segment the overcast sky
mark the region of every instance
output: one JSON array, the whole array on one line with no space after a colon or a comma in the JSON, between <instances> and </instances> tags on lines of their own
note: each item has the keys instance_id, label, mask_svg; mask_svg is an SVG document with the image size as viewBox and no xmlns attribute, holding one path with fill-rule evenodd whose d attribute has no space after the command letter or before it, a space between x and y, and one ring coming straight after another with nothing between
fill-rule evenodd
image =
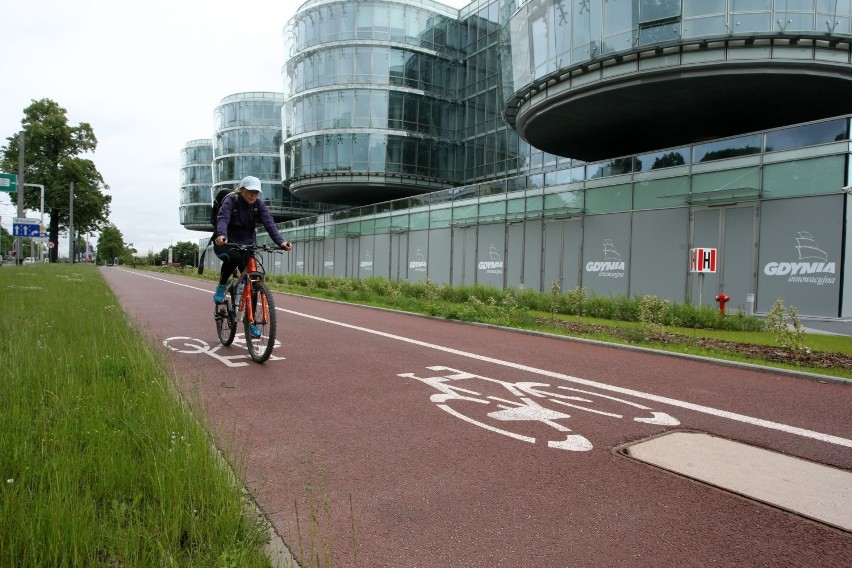
<instances>
[{"instance_id":1,"label":"overcast sky","mask_svg":"<svg viewBox=\"0 0 852 568\"><path fill-rule=\"evenodd\" d=\"M140 253L157 252L173 243L203 239L207 233L185 230L179 222L180 151L188 141L214 136L213 111L225 96L250 91L283 91L281 68L284 62L283 26L304 1L300 0L153 0L136 4L109 0L26 0L3 2L0 59L0 145L20 131L23 111L33 101L48 97L67 110L69 124L90 123L99 142L91 158L109 186L112 198L110 220ZM10 232L17 211L8 194L0 191L0 224ZM469 0L447 0L442 3L458 8L467 5ZM67 255L67 239L60 240L59 253ZM29 218L39 218L39 211L27 211ZM27 177L26 183L40 183Z\"/></svg>"}]
</instances>

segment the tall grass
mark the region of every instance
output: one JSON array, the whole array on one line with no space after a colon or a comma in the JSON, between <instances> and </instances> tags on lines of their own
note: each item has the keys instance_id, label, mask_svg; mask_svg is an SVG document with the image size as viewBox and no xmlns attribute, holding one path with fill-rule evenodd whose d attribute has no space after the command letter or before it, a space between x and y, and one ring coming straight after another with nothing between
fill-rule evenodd
<instances>
[{"instance_id":1,"label":"tall grass","mask_svg":"<svg viewBox=\"0 0 852 568\"><path fill-rule=\"evenodd\" d=\"M205 428L181 401L157 358L125 318L112 292L92 265L51 265L0 268L0 325L0 529L0 566L31 567L54 566L148 566L249 567L270 565L262 548L268 540L266 527L244 515L243 496L226 464L220 459Z\"/></svg>"}]
</instances>

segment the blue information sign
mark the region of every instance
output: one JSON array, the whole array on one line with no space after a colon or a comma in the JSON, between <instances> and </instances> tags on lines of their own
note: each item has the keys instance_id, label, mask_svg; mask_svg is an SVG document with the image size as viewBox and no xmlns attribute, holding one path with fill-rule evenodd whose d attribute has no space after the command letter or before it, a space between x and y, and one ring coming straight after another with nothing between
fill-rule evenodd
<instances>
[{"instance_id":1,"label":"blue information sign","mask_svg":"<svg viewBox=\"0 0 852 568\"><path fill-rule=\"evenodd\" d=\"M13 218L13 236L27 237L30 238L39 237L43 236L41 230L41 226L38 220L34 219L18 218Z\"/></svg>"}]
</instances>

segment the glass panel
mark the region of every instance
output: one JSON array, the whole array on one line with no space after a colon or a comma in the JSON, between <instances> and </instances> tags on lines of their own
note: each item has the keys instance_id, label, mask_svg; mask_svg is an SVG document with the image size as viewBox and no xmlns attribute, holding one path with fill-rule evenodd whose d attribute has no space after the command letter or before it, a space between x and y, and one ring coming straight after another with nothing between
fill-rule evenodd
<instances>
[{"instance_id":1,"label":"glass panel","mask_svg":"<svg viewBox=\"0 0 852 568\"><path fill-rule=\"evenodd\" d=\"M757 11L761 10L766 11L771 10L772 6L772 0L732 0L733 9L731 10L734 12L753 11Z\"/></svg>"},{"instance_id":2,"label":"glass panel","mask_svg":"<svg viewBox=\"0 0 852 568\"><path fill-rule=\"evenodd\" d=\"M505 217L506 203L502 199L501 201L480 203L480 207L479 218L488 218L488 220L492 220L496 218L501 218Z\"/></svg>"},{"instance_id":3,"label":"glass panel","mask_svg":"<svg viewBox=\"0 0 852 568\"><path fill-rule=\"evenodd\" d=\"M680 16L681 10L681 0L640 0L640 23L650 22L670 18L674 18Z\"/></svg>"},{"instance_id":4,"label":"glass panel","mask_svg":"<svg viewBox=\"0 0 852 568\"><path fill-rule=\"evenodd\" d=\"M764 169L763 181L764 193L767 197L785 197L811 195L830 193L840 193L844 182L845 158L841 155L767 165Z\"/></svg>"},{"instance_id":5,"label":"glass panel","mask_svg":"<svg viewBox=\"0 0 852 568\"><path fill-rule=\"evenodd\" d=\"M697 16L704 16L714 14L725 14L725 0L683 0L683 13L684 17Z\"/></svg>"},{"instance_id":6,"label":"glass panel","mask_svg":"<svg viewBox=\"0 0 852 568\"><path fill-rule=\"evenodd\" d=\"M692 194L694 198L702 194L708 194L719 191L737 190L742 189L751 190L755 195L759 189L760 185L760 171L758 167L752 168L741 168L732 170L699 174L694 175L692 181Z\"/></svg>"},{"instance_id":7,"label":"glass panel","mask_svg":"<svg viewBox=\"0 0 852 568\"><path fill-rule=\"evenodd\" d=\"M626 157L587 165L588 179L598 178L631 173L634 169L634 157Z\"/></svg>"},{"instance_id":8,"label":"glass panel","mask_svg":"<svg viewBox=\"0 0 852 568\"><path fill-rule=\"evenodd\" d=\"M631 211L631 184L623 184L613 186L594 189L586 190L585 195L585 213L590 214L605 213L625 211Z\"/></svg>"},{"instance_id":9,"label":"glass panel","mask_svg":"<svg viewBox=\"0 0 852 568\"><path fill-rule=\"evenodd\" d=\"M456 206L453 210L453 220L457 222L461 222L473 220L476 220L478 212L478 205L465 205L463 206Z\"/></svg>"},{"instance_id":10,"label":"glass panel","mask_svg":"<svg viewBox=\"0 0 852 568\"><path fill-rule=\"evenodd\" d=\"M634 183L633 206L635 210L646 209L652 209L675 206L687 205L689 193L689 177L675 177L658 180L651 180Z\"/></svg>"},{"instance_id":11,"label":"glass panel","mask_svg":"<svg viewBox=\"0 0 852 568\"><path fill-rule=\"evenodd\" d=\"M747 13L745 14L734 14L734 29L735 33L761 32L772 31L771 13Z\"/></svg>"},{"instance_id":12,"label":"glass panel","mask_svg":"<svg viewBox=\"0 0 852 568\"><path fill-rule=\"evenodd\" d=\"M713 16L706 18L696 18L683 21L683 37L688 38L709 36L716 35L721 35L727 33L725 16Z\"/></svg>"},{"instance_id":13,"label":"glass panel","mask_svg":"<svg viewBox=\"0 0 852 568\"><path fill-rule=\"evenodd\" d=\"M390 217L386 216L382 216L375 219L375 234L387 233L389 232L390 224Z\"/></svg>"},{"instance_id":14,"label":"glass panel","mask_svg":"<svg viewBox=\"0 0 852 568\"><path fill-rule=\"evenodd\" d=\"M762 142L760 134L754 134L749 136L697 145L694 148L694 163L704 162L740 156L756 154L760 152Z\"/></svg>"},{"instance_id":15,"label":"glass panel","mask_svg":"<svg viewBox=\"0 0 852 568\"><path fill-rule=\"evenodd\" d=\"M776 30L784 32L801 31L810 31L814 30L814 13L807 14L803 13L788 13L780 13L776 21Z\"/></svg>"},{"instance_id":16,"label":"glass panel","mask_svg":"<svg viewBox=\"0 0 852 568\"><path fill-rule=\"evenodd\" d=\"M577 214L582 212L583 204L583 193L580 189L576 191L567 191L551 194L544 195L544 214L553 216L558 215Z\"/></svg>"},{"instance_id":17,"label":"glass panel","mask_svg":"<svg viewBox=\"0 0 852 568\"><path fill-rule=\"evenodd\" d=\"M430 211L430 228L445 228L450 226L450 221L452 217L452 208L442 208L440 209L434 209Z\"/></svg>"},{"instance_id":18,"label":"glass panel","mask_svg":"<svg viewBox=\"0 0 852 568\"><path fill-rule=\"evenodd\" d=\"M849 139L846 132L847 119L835 120L791 128L767 133L766 138L766 152L784 150Z\"/></svg>"},{"instance_id":19,"label":"glass panel","mask_svg":"<svg viewBox=\"0 0 852 568\"><path fill-rule=\"evenodd\" d=\"M535 216L540 215L543 207L543 196L531 196L526 198L526 210L528 216Z\"/></svg>"},{"instance_id":20,"label":"glass panel","mask_svg":"<svg viewBox=\"0 0 852 568\"><path fill-rule=\"evenodd\" d=\"M673 22L640 29L640 45L647 45L651 44L677 40L680 36L680 26L678 22Z\"/></svg>"},{"instance_id":21,"label":"glass panel","mask_svg":"<svg viewBox=\"0 0 852 568\"><path fill-rule=\"evenodd\" d=\"M684 165L688 162L690 149L687 147L641 155L636 157L636 171L646 171Z\"/></svg>"},{"instance_id":22,"label":"glass panel","mask_svg":"<svg viewBox=\"0 0 852 568\"><path fill-rule=\"evenodd\" d=\"M429 212L420 212L416 213L411 213L409 221L409 226L411 230L425 229L429 229Z\"/></svg>"}]
</instances>

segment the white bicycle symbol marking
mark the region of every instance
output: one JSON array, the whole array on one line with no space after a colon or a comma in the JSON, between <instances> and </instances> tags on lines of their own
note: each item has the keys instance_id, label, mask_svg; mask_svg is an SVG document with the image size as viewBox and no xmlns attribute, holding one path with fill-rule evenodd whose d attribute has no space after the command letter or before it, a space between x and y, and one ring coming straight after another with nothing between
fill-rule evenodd
<instances>
[{"instance_id":1,"label":"white bicycle symbol marking","mask_svg":"<svg viewBox=\"0 0 852 568\"><path fill-rule=\"evenodd\" d=\"M192 354L206 354L220 361L230 367L237 367L250 365L241 359L250 359L250 355L245 353L234 355L221 355L217 352L224 347L220 344L212 348L204 340L182 336L177 336L168 338L163 341L164 346L171 350L179 353ZM232 346L240 347L242 351L246 349L245 337L244 333L240 333L235 336ZM272 354L268 361L280 360L284 360L286 357L279 357ZM277 348L282 344L276 339L274 348ZM183 343L178 347L172 343L178 343L183 339Z\"/></svg>"},{"instance_id":2,"label":"white bicycle symbol marking","mask_svg":"<svg viewBox=\"0 0 852 568\"><path fill-rule=\"evenodd\" d=\"M538 422L562 433L568 433L573 431L558 421L570 419L571 415L559 410L543 407L536 399L543 399L562 408L572 408L611 418L622 419L624 414L593 408L587 405L596 404L592 397L607 399L597 404L612 402L619 403L644 412L632 418L635 422L665 426L675 426L681 424L678 420L664 412L656 412L646 406L609 395L577 388L536 382L509 382L482 376L443 366L429 366L429 370L445 373L430 377L420 377L412 373L399 374L400 377L416 379L436 389L439 393L430 395L430 400L443 410L456 417L491 431L529 443L536 443L536 438L501 428L471 417L452 407L447 403L462 401L458 406L465 407L464 401L485 405L492 405L498 410L488 411L491 407L482 407L485 417L497 422ZM594 446L585 436L575 433L566 435L565 439L547 441L548 447L573 451L590 451ZM458 381L478 382L485 381L482 391L494 385L501 387L519 400L512 400L499 396L489 395L457 385Z\"/></svg>"}]
</instances>

